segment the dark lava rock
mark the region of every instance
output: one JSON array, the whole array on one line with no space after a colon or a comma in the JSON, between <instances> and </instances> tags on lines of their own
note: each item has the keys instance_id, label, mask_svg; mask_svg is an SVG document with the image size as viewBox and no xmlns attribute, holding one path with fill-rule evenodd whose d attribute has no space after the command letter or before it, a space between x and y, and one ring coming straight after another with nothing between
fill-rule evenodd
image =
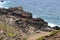
<instances>
[{"instance_id":1,"label":"dark lava rock","mask_svg":"<svg viewBox=\"0 0 60 40\"><path fill-rule=\"evenodd\" d=\"M26 27L28 32L29 29L31 31L32 28L34 32L34 30L44 30L48 29L48 23L46 22L41 18L33 18L32 15L33 17L32 13L27 12L23 10L23 8L19 6L20 7L8 8L10 9L0 8L0 18L2 21L3 22L4 22L15 27L17 27L23 30L24 31L26 31ZM33 28L34 28L35 29L33 29Z\"/></svg>"},{"instance_id":2,"label":"dark lava rock","mask_svg":"<svg viewBox=\"0 0 60 40\"><path fill-rule=\"evenodd\" d=\"M53 29L58 30L60 30L60 27L58 26L54 26Z\"/></svg>"}]
</instances>

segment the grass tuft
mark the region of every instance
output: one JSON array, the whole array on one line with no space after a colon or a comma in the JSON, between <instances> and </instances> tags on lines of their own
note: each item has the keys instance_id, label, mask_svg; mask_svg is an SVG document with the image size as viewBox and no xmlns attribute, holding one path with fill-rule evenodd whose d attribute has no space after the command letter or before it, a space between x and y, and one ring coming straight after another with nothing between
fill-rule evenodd
<instances>
[{"instance_id":1,"label":"grass tuft","mask_svg":"<svg viewBox=\"0 0 60 40\"><path fill-rule=\"evenodd\" d=\"M45 40L45 37L40 37L36 40Z\"/></svg>"},{"instance_id":2,"label":"grass tuft","mask_svg":"<svg viewBox=\"0 0 60 40\"><path fill-rule=\"evenodd\" d=\"M50 36L54 36L56 33L60 32L60 30L55 30L51 32Z\"/></svg>"},{"instance_id":3,"label":"grass tuft","mask_svg":"<svg viewBox=\"0 0 60 40\"><path fill-rule=\"evenodd\" d=\"M7 35L12 36L14 36L15 28L4 23L1 23L0 25L0 29L4 30L5 31Z\"/></svg>"}]
</instances>

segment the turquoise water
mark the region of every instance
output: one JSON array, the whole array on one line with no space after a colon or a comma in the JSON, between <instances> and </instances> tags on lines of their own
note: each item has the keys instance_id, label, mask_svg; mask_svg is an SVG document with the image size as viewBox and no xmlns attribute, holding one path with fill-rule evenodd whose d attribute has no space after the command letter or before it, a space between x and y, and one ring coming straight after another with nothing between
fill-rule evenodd
<instances>
[{"instance_id":1,"label":"turquoise water","mask_svg":"<svg viewBox=\"0 0 60 40\"><path fill-rule=\"evenodd\" d=\"M24 9L25 10L32 13L33 15L33 17L40 17L47 21L47 23L48 21L50 26L60 25L60 0L6 0L2 3L0 3L0 7L5 7L6 8L18 6L22 6Z\"/></svg>"}]
</instances>

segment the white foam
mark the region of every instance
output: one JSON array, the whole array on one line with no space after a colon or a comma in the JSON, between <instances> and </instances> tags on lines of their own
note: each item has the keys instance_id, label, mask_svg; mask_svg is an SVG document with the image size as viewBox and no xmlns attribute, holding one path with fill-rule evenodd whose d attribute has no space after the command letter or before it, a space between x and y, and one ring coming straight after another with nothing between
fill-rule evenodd
<instances>
[{"instance_id":1,"label":"white foam","mask_svg":"<svg viewBox=\"0 0 60 40\"><path fill-rule=\"evenodd\" d=\"M6 5L5 4L9 3L11 1L3 1L5 2L0 2L0 8L8 8L4 6Z\"/></svg>"},{"instance_id":2,"label":"white foam","mask_svg":"<svg viewBox=\"0 0 60 40\"><path fill-rule=\"evenodd\" d=\"M33 18L37 18L37 15L33 15Z\"/></svg>"},{"instance_id":3,"label":"white foam","mask_svg":"<svg viewBox=\"0 0 60 40\"><path fill-rule=\"evenodd\" d=\"M54 27L55 26L59 26L60 28L60 25L58 25L53 23L48 22L49 21L48 20L44 20L49 23L48 24L48 26Z\"/></svg>"},{"instance_id":4,"label":"white foam","mask_svg":"<svg viewBox=\"0 0 60 40\"><path fill-rule=\"evenodd\" d=\"M60 25L55 24L51 23L48 23L48 25L52 27L57 26L59 26L60 28Z\"/></svg>"},{"instance_id":5,"label":"white foam","mask_svg":"<svg viewBox=\"0 0 60 40\"><path fill-rule=\"evenodd\" d=\"M55 27L53 26L58 26L52 23L48 23L48 26Z\"/></svg>"},{"instance_id":6,"label":"white foam","mask_svg":"<svg viewBox=\"0 0 60 40\"><path fill-rule=\"evenodd\" d=\"M0 2L0 7L1 9L6 2L5 0L4 2Z\"/></svg>"}]
</instances>

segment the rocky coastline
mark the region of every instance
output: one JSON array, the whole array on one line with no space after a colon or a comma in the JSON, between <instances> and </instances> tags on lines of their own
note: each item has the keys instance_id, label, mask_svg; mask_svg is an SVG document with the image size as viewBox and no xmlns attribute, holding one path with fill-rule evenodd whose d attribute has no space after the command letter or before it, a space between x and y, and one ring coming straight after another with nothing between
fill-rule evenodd
<instances>
[{"instance_id":1,"label":"rocky coastline","mask_svg":"<svg viewBox=\"0 0 60 40\"><path fill-rule=\"evenodd\" d=\"M24 11L22 7L14 7L16 8L11 8L7 9L3 8L0 8L0 19L1 21L13 26L16 27L24 29L25 32L25 28L27 29L31 29L29 28L34 29L36 30L37 29L46 30L47 27L48 29L48 23L46 22L41 18L34 18L32 17L32 13L31 13Z\"/></svg>"},{"instance_id":2,"label":"rocky coastline","mask_svg":"<svg viewBox=\"0 0 60 40\"><path fill-rule=\"evenodd\" d=\"M24 11L22 7L20 5L19 7L9 8L8 9L4 8L0 8L0 24L1 22L13 27L17 29L22 30L23 33L28 34L38 33L42 30L43 31L49 31L50 32L51 31L60 29L58 26L52 27L48 26L48 22L44 21L44 19L40 18L33 18L33 17L32 13Z\"/></svg>"}]
</instances>

